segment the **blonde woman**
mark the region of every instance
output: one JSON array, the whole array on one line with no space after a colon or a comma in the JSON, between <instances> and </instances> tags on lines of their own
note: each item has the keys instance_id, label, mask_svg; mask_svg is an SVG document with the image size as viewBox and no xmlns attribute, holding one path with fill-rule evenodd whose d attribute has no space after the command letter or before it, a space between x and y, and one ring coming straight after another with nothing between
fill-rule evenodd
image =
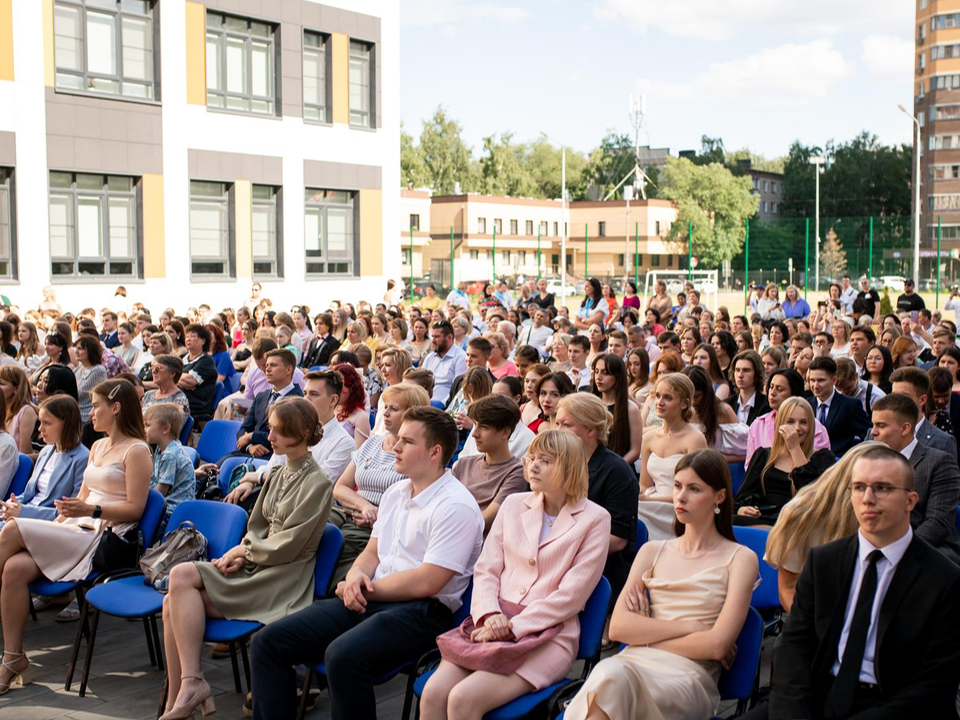
<instances>
[{"instance_id":1,"label":"blonde woman","mask_svg":"<svg viewBox=\"0 0 960 720\"><path fill-rule=\"evenodd\" d=\"M378 355L378 368L385 387L395 386L400 384L403 380L403 374L412 367L411 357L408 351L399 347L385 347ZM383 418L383 393L378 399L375 424L372 431L372 435L382 435L386 433Z\"/></svg>"},{"instance_id":2,"label":"blonde woman","mask_svg":"<svg viewBox=\"0 0 960 720\"><path fill-rule=\"evenodd\" d=\"M488 368L495 379L499 380L508 375L520 376L515 363L509 359L510 351L508 342L503 334L498 332L489 332L484 335L490 342L492 347L490 355L488 359Z\"/></svg>"},{"instance_id":3,"label":"blonde woman","mask_svg":"<svg viewBox=\"0 0 960 720\"><path fill-rule=\"evenodd\" d=\"M550 371L556 373L569 371L572 366L568 356L568 345L572 336L565 333L555 333L552 337L550 343L550 350L554 361L549 363Z\"/></svg>"},{"instance_id":4,"label":"blonde woman","mask_svg":"<svg viewBox=\"0 0 960 720\"><path fill-rule=\"evenodd\" d=\"M368 336L366 324L359 320L348 323L346 334L347 342L351 345L357 345L365 342Z\"/></svg>"},{"instance_id":5,"label":"blonde woman","mask_svg":"<svg viewBox=\"0 0 960 720\"><path fill-rule=\"evenodd\" d=\"M781 605L788 614L791 610L798 580L810 550L814 547L854 534L858 529L858 523L851 504L850 487L852 469L858 460L866 451L884 445L875 441L866 441L855 446L844 455L841 460L824 472L816 482L799 489L795 497L785 505L768 537L764 560L778 570L778 588Z\"/></svg>"},{"instance_id":6,"label":"blonde woman","mask_svg":"<svg viewBox=\"0 0 960 720\"><path fill-rule=\"evenodd\" d=\"M786 318L779 299L779 291L775 284L771 283L767 285L762 298L757 302L757 311L761 316L764 321L771 320L782 320Z\"/></svg>"},{"instance_id":7,"label":"blonde woman","mask_svg":"<svg viewBox=\"0 0 960 720\"><path fill-rule=\"evenodd\" d=\"M777 412L772 448L758 447L751 460L749 469L734 500L736 514L734 524L770 526L776 522L781 510L796 493L797 489L814 482L836 461L830 449L814 450L815 423L813 409L803 397L790 397L782 402Z\"/></svg>"},{"instance_id":8,"label":"blonde woman","mask_svg":"<svg viewBox=\"0 0 960 720\"><path fill-rule=\"evenodd\" d=\"M662 421L657 414L653 394L653 390L658 379L666 374L682 372L684 365L681 356L675 352L669 351L663 353L654 361L649 380L649 387L646 399L642 408L642 414L645 428L661 425Z\"/></svg>"},{"instance_id":9,"label":"blonde woman","mask_svg":"<svg viewBox=\"0 0 960 720\"><path fill-rule=\"evenodd\" d=\"M834 340L833 348L830 355L835 359L843 357L850 357L850 325L844 320L836 320L832 325L832 333Z\"/></svg>"},{"instance_id":10,"label":"blonde woman","mask_svg":"<svg viewBox=\"0 0 960 720\"><path fill-rule=\"evenodd\" d=\"M0 366L0 389L6 403L5 429L17 444L19 451L36 459L36 454L32 447L32 435L38 419L37 410L32 398L29 379L25 371L18 365Z\"/></svg>"}]
</instances>

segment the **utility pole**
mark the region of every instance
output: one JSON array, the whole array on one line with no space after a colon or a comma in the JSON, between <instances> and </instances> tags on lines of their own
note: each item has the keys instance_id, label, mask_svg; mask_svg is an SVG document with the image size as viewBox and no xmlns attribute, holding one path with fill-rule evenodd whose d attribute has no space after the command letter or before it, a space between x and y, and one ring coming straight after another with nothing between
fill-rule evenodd
<instances>
[{"instance_id":1,"label":"utility pole","mask_svg":"<svg viewBox=\"0 0 960 720\"><path fill-rule=\"evenodd\" d=\"M815 236L814 240L815 244L815 292L819 292L820 284L820 201L819 180L820 174L824 171L823 166L827 160L822 156L814 156L809 158L809 163L815 166Z\"/></svg>"},{"instance_id":2,"label":"utility pole","mask_svg":"<svg viewBox=\"0 0 960 720\"><path fill-rule=\"evenodd\" d=\"M911 119L915 126L916 132L914 149L915 163L914 186L914 210L915 214L914 223L913 273L913 279L916 287L919 292L920 258L920 237L921 199L920 195L921 179L921 170L920 166L921 160L921 128L918 119L901 105L897 105L899 109ZM939 265L939 255L937 261Z\"/></svg>"}]
</instances>

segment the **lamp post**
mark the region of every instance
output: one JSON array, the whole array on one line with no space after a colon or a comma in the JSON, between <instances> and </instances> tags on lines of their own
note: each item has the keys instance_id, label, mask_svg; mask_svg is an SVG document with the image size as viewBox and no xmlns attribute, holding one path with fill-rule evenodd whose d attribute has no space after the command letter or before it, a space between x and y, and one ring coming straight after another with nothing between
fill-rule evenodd
<instances>
[{"instance_id":1,"label":"lamp post","mask_svg":"<svg viewBox=\"0 0 960 720\"><path fill-rule=\"evenodd\" d=\"M815 197L815 292L819 292L820 282L820 202L819 177L823 170L823 166L827 160L822 156L814 156L809 158L809 163L815 166L815 187L816 185Z\"/></svg>"},{"instance_id":2,"label":"lamp post","mask_svg":"<svg viewBox=\"0 0 960 720\"><path fill-rule=\"evenodd\" d=\"M561 284L560 291L561 305L565 305L566 291L566 256L567 234L567 211L566 172L565 146L561 145L562 158L561 173L561 200L562 204L561 215L561 223L562 227L561 240ZM541 130L540 135L548 141L552 140L548 134Z\"/></svg>"},{"instance_id":3,"label":"lamp post","mask_svg":"<svg viewBox=\"0 0 960 720\"><path fill-rule=\"evenodd\" d=\"M914 151L915 159L914 192L914 208L915 212L914 227L913 270L913 278L915 286L919 290L920 260L920 221L921 203L920 195L921 173L920 166L921 134L921 127L917 118L902 105L898 105L898 109L912 120L916 129L916 135Z\"/></svg>"}]
</instances>

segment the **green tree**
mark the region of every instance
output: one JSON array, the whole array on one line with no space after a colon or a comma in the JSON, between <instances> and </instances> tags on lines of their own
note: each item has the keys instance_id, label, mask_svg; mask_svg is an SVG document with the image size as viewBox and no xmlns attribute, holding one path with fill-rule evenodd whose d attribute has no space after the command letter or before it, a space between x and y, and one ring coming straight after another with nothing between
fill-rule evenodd
<instances>
[{"instance_id":1,"label":"green tree","mask_svg":"<svg viewBox=\"0 0 960 720\"><path fill-rule=\"evenodd\" d=\"M715 163L699 166L687 159L669 157L661 175L659 197L675 201L678 207L678 219L671 227L669 240L677 244L686 242L689 221L694 227L693 254L699 259L701 268L717 268L726 260L733 258L742 248L745 235L744 221L756 213L758 200L751 194L752 184L748 177L735 177L723 164Z\"/></svg>"},{"instance_id":2,"label":"green tree","mask_svg":"<svg viewBox=\"0 0 960 720\"><path fill-rule=\"evenodd\" d=\"M534 196L547 199L557 199L561 197L562 163L562 150L541 137L526 146L525 161L536 188ZM575 199L585 198L587 157L583 154L568 148L566 152L566 179L568 196Z\"/></svg>"},{"instance_id":3,"label":"green tree","mask_svg":"<svg viewBox=\"0 0 960 720\"><path fill-rule=\"evenodd\" d=\"M404 130L401 123L401 180L403 187L408 188L422 187L429 184L425 165L419 147L414 144L413 137Z\"/></svg>"},{"instance_id":4,"label":"green tree","mask_svg":"<svg viewBox=\"0 0 960 720\"><path fill-rule=\"evenodd\" d=\"M708 165L714 163L722 165L726 164L726 154L722 138L712 138L706 135L702 135L701 140L701 150L696 156L693 162L697 165Z\"/></svg>"},{"instance_id":5,"label":"green tree","mask_svg":"<svg viewBox=\"0 0 960 720\"><path fill-rule=\"evenodd\" d=\"M438 107L432 118L423 122L423 127L420 138L419 149L424 165L427 184L439 195L452 193L456 182L461 183L461 190L465 192L476 189L477 171L471 157L471 151L461 138L461 127L458 122L448 117L443 107Z\"/></svg>"},{"instance_id":6,"label":"green tree","mask_svg":"<svg viewBox=\"0 0 960 720\"><path fill-rule=\"evenodd\" d=\"M484 138L484 153L479 162L481 192L492 195L516 197L531 197L536 195L538 189L530 172L526 156L526 146L512 142L513 134L508 132L499 136L491 135Z\"/></svg>"},{"instance_id":7,"label":"green tree","mask_svg":"<svg viewBox=\"0 0 960 720\"><path fill-rule=\"evenodd\" d=\"M843 245L833 227L831 227L828 231L821 249L820 259L821 269L826 278L835 281L841 277L847 271L847 260Z\"/></svg>"},{"instance_id":8,"label":"green tree","mask_svg":"<svg viewBox=\"0 0 960 720\"><path fill-rule=\"evenodd\" d=\"M787 158L783 157L769 159L762 155L755 154L747 148L734 151L727 151L725 155L725 163L735 175L739 175L744 174L740 167L739 162L742 160L749 160L751 164L751 169L765 172L780 173L784 173L784 168Z\"/></svg>"}]
</instances>

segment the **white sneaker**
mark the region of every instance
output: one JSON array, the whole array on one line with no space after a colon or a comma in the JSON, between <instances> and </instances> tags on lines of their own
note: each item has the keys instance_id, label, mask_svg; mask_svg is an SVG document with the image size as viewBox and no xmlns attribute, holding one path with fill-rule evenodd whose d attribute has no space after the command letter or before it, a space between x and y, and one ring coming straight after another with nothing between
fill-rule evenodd
<instances>
[{"instance_id":1,"label":"white sneaker","mask_svg":"<svg viewBox=\"0 0 960 720\"><path fill-rule=\"evenodd\" d=\"M56 621L61 623L72 622L79 620L80 616L79 604L77 599L74 599L71 603L60 612L56 617Z\"/></svg>"}]
</instances>

